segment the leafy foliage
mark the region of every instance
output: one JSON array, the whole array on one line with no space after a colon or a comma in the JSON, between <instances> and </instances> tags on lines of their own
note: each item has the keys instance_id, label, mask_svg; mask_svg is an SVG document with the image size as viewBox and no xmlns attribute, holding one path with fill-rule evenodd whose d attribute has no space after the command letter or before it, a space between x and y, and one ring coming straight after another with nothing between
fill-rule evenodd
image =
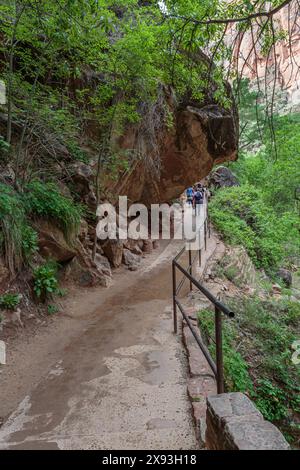
<instances>
[{"instance_id":1,"label":"leafy foliage","mask_svg":"<svg viewBox=\"0 0 300 470\"><path fill-rule=\"evenodd\" d=\"M6 263L12 273L21 268L24 261L28 261L32 255L37 249L37 237L36 233L31 227L28 222L24 205L21 195L17 193L10 187L0 183L0 251L5 255Z\"/></svg>"},{"instance_id":2,"label":"leafy foliage","mask_svg":"<svg viewBox=\"0 0 300 470\"><path fill-rule=\"evenodd\" d=\"M58 268L56 263L52 261L49 261L34 270L34 291L37 297L44 301L46 300L46 298L56 293L57 293L58 287L57 270Z\"/></svg>"},{"instance_id":3,"label":"leafy foliage","mask_svg":"<svg viewBox=\"0 0 300 470\"><path fill-rule=\"evenodd\" d=\"M234 330L229 323L226 326L223 342L224 366L227 387L231 391L241 391L250 394L253 390L253 385L248 370L248 366L241 354L232 347L232 342L234 335ZM215 357L215 345L211 338L213 338L214 332L214 316L212 311L208 310L202 310L198 315L198 320L207 343L209 346L209 350L213 357Z\"/></svg>"},{"instance_id":4,"label":"leafy foliage","mask_svg":"<svg viewBox=\"0 0 300 470\"><path fill-rule=\"evenodd\" d=\"M256 266L271 270L275 269L279 264L287 264L291 261L299 259L299 239L300 221L295 199L295 193L300 184L300 176L299 172L300 162L300 136L299 132L300 114L274 117L278 157L276 161L273 160L272 147L268 140L257 154L242 153L238 161L229 165L241 183L240 187L229 188L219 191L213 199L211 205L211 211L212 219L228 242L244 245Z\"/></svg>"},{"instance_id":5,"label":"leafy foliage","mask_svg":"<svg viewBox=\"0 0 300 470\"><path fill-rule=\"evenodd\" d=\"M242 184L249 184L262 190L264 202L275 209L277 214L281 215L294 209L295 205L295 192L300 183L300 176L299 172L300 162L300 153L299 149L300 143L299 127L300 123L300 114L296 113L285 116L274 115L273 119L274 121L277 150L278 155L276 160L273 159L271 142L267 138L263 144L256 153L241 153L237 162L228 165L238 177Z\"/></svg>"},{"instance_id":6,"label":"leafy foliage","mask_svg":"<svg viewBox=\"0 0 300 470\"><path fill-rule=\"evenodd\" d=\"M9 293L9 292L0 296L0 307L1 309L14 310L18 305L20 303L21 297L19 294L13 293Z\"/></svg>"},{"instance_id":7,"label":"leafy foliage","mask_svg":"<svg viewBox=\"0 0 300 470\"><path fill-rule=\"evenodd\" d=\"M287 255L291 255L297 253L298 227L298 223L296 214L292 214L288 217L283 217L279 220L275 210L264 202L263 191L247 184L237 187L227 188L217 192L210 205L210 212L212 220L216 227L224 236L226 240L234 244L240 244L244 246L257 267L262 267L268 270L276 268Z\"/></svg>"},{"instance_id":8,"label":"leafy foliage","mask_svg":"<svg viewBox=\"0 0 300 470\"><path fill-rule=\"evenodd\" d=\"M53 304L48 304L47 307L47 311L48 315L54 315L54 314L59 312L59 309L57 305Z\"/></svg>"},{"instance_id":9,"label":"leafy foliage","mask_svg":"<svg viewBox=\"0 0 300 470\"><path fill-rule=\"evenodd\" d=\"M23 168L28 177L30 167L36 165L42 170L47 170L50 165L48 156L53 164L58 159L56 150L62 142L76 159L86 158L80 147L83 141L87 144L86 134L92 126L98 142L108 133L110 145L114 146L115 139L124 129L127 123L137 123L140 119L145 105L151 106L156 101L158 88L171 86L175 89L179 104L197 101L205 104L208 96L211 103L219 103L227 109L231 103L231 98L223 79L227 76L221 62L230 59L232 51L224 39L224 24L194 24L198 20L204 18L208 20L233 15L249 14L249 0L241 0L238 5L218 0L212 2L208 0L171 1L109 0L45 0L38 2L7 0L0 5L0 32L5 39L0 47L4 58L0 64L2 77L6 83L12 121L22 125L29 144L35 147L38 143L42 155L37 159L28 159L28 155L17 150L16 160L17 180ZM204 49L211 59L206 57L200 51ZM246 22L246 30L251 25Z\"/></svg>"},{"instance_id":10,"label":"leafy foliage","mask_svg":"<svg viewBox=\"0 0 300 470\"><path fill-rule=\"evenodd\" d=\"M29 261L34 254L34 253L38 251L38 239L36 231L30 226L28 225L23 225L22 230L22 247L24 259L25 261Z\"/></svg>"},{"instance_id":11,"label":"leafy foliage","mask_svg":"<svg viewBox=\"0 0 300 470\"><path fill-rule=\"evenodd\" d=\"M12 274L20 270L24 263L29 263L32 257L38 248L37 234L30 224L31 218L38 217L42 217L55 220L59 224L66 236L70 238L75 235L78 229L82 212L82 207L74 203L72 199L62 195L57 186L53 183L42 183L38 181L33 181L26 186L24 194L16 191L10 186L0 183L0 251L5 257L6 263Z\"/></svg>"},{"instance_id":12,"label":"leafy foliage","mask_svg":"<svg viewBox=\"0 0 300 470\"><path fill-rule=\"evenodd\" d=\"M38 181L33 181L27 185L25 194L24 195L24 200L27 212L30 216L36 216L53 219L61 226L66 236L76 233L78 229L82 212L81 206L74 204L72 199L62 195L57 186L53 183L42 183Z\"/></svg>"},{"instance_id":13,"label":"leafy foliage","mask_svg":"<svg viewBox=\"0 0 300 470\"><path fill-rule=\"evenodd\" d=\"M254 296L235 299L228 298L226 302L231 309L236 312L236 319L223 321L223 341L224 363L226 386L229 391L241 391L247 393L254 401L266 419L274 422L278 422L292 434L295 416L300 410L299 392L300 388L300 371L299 366L293 364L291 360L292 353L291 344L297 339L300 325L300 309L297 301L283 299L278 301L264 300ZM215 345L210 339L214 334L214 319L213 312L204 310L198 313L198 318L200 326L212 355L215 356Z\"/></svg>"}]
</instances>

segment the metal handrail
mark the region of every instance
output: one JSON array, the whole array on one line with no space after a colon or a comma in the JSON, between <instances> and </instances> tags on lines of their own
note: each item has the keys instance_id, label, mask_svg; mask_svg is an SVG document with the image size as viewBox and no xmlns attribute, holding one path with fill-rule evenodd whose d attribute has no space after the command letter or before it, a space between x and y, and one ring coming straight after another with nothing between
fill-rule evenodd
<instances>
[{"instance_id":1,"label":"metal handrail","mask_svg":"<svg viewBox=\"0 0 300 470\"><path fill-rule=\"evenodd\" d=\"M207 289L196 280L193 276L189 274L189 272L182 267L178 262L173 260L174 263L179 270L189 279L191 283L197 287L216 307L226 315L231 318L235 316L234 312L233 312L229 309L221 302Z\"/></svg>"},{"instance_id":2,"label":"metal handrail","mask_svg":"<svg viewBox=\"0 0 300 470\"><path fill-rule=\"evenodd\" d=\"M233 311L232 311L220 301L192 275L192 268L197 255L192 259L191 250L188 251L189 255L189 264L187 268L184 268L179 262L180 258L186 250L184 246L172 261L172 273L173 295L173 310L174 332L176 335L177 331L177 306L191 331L197 343L205 357L217 381L217 390L219 394L224 392L223 354L222 345L222 313L232 319L235 315ZM193 285L201 292L202 292L209 301L214 305L215 313L215 333L216 355L216 363L215 363L201 337L194 328L189 318L177 296L181 288L185 281L187 278L190 282L190 291ZM207 209L205 221L203 225L204 230L205 250L207 246L207 231L210 238L210 225ZM184 276L177 287L176 279L176 269L178 269ZM201 249L199 249L199 265L201 265Z\"/></svg>"},{"instance_id":3,"label":"metal handrail","mask_svg":"<svg viewBox=\"0 0 300 470\"><path fill-rule=\"evenodd\" d=\"M217 369L215 364L211 357L209 352L202 340L194 329L190 320L183 307L180 302L176 298L176 303L180 310L193 335L197 343L202 351L208 362L215 376L217 375Z\"/></svg>"}]
</instances>

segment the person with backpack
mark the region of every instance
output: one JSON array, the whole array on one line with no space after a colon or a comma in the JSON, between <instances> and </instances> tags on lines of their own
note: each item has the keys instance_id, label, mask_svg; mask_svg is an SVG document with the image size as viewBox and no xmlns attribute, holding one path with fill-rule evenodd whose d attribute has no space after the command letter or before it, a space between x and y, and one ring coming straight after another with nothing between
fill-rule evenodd
<instances>
[{"instance_id":1,"label":"person with backpack","mask_svg":"<svg viewBox=\"0 0 300 470\"><path fill-rule=\"evenodd\" d=\"M198 186L196 189L195 193L194 191L193 203L195 210L196 216L199 215L200 215L200 210L201 206L203 203L203 197L204 197L203 193L202 188Z\"/></svg>"},{"instance_id":2,"label":"person with backpack","mask_svg":"<svg viewBox=\"0 0 300 470\"><path fill-rule=\"evenodd\" d=\"M194 191L192 187L190 187L186 189L186 193L187 201L188 205L192 205L193 203L193 201Z\"/></svg>"}]
</instances>

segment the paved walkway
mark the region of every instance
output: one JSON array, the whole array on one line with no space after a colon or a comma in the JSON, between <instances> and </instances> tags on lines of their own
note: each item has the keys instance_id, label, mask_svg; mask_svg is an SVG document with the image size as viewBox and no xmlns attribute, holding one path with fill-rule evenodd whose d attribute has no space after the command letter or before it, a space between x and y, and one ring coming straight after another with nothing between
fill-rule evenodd
<instances>
[{"instance_id":1,"label":"paved walkway","mask_svg":"<svg viewBox=\"0 0 300 470\"><path fill-rule=\"evenodd\" d=\"M197 445L190 404L187 397L186 384L187 370L181 340L172 333L171 292L171 278L170 259L180 250L180 243L173 242L144 271L134 276L128 275L123 276L121 285L113 286L103 300L99 299L94 322L66 347L60 359L42 378L29 395L25 397L0 430L0 448L11 449L196 449Z\"/></svg>"}]
</instances>

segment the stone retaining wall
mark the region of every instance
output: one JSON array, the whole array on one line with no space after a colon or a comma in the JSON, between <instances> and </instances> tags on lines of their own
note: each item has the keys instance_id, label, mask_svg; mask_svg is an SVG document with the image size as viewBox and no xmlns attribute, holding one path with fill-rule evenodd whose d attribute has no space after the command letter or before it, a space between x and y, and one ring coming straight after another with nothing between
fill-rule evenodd
<instances>
[{"instance_id":1,"label":"stone retaining wall","mask_svg":"<svg viewBox=\"0 0 300 470\"><path fill-rule=\"evenodd\" d=\"M206 427L206 448L210 450L289 450L289 445L279 430L272 424L264 419L262 415L247 396L241 393L226 393L207 397Z\"/></svg>"}]
</instances>

